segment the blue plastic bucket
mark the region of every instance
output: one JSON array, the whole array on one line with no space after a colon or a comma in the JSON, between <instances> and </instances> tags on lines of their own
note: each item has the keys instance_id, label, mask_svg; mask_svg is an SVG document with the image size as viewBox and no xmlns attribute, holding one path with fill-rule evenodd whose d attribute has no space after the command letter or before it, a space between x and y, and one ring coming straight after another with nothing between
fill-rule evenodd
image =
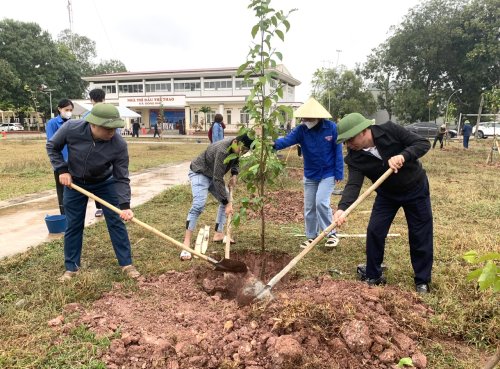
<instances>
[{"instance_id":1,"label":"blue plastic bucket","mask_svg":"<svg viewBox=\"0 0 500 369\"><path fill-rule=\"evenodd\" d=\"M65 232L67 224L66 217L65 215L46 215L45 220L49 233L61 233Z\"/></svg>"}]
</instances>

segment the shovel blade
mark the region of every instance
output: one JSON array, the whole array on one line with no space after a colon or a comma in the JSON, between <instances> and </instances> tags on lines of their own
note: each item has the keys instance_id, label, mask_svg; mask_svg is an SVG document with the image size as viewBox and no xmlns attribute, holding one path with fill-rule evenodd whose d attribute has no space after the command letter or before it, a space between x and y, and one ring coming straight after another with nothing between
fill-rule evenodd
<instances>
[{"instance_id":1,"label":"shovel blade","mask_svg":"<svg viewBox=\"0 0 500 369\"><path fill-rule=\"evenodd\" d=\"M216 272L217 271L227 272L240 273L246 273L248 269L247 265L244 263L239 261L228 259L223 258L222 260L214 264Z\"/></svg>"}]
</instances>

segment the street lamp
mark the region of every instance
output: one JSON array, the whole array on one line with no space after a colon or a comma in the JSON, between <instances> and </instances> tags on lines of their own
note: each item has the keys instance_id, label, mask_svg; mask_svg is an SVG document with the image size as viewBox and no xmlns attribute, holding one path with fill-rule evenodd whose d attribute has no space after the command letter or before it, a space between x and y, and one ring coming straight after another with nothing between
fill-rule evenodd
<instances>
[{"instance_id":1,"label":"street lamp","mask_svg":"<svg viewBox=\"0 0 500 369\"><path fill-rule=\"evenodd\" d=\"M48 86L42 84L40 87L41 92L50 94L49 95L50 113L51 118L53 118L54 117L52 105L52 101L51 94L55 89L52 89L48 88Z\"/></svg>"},{"instance_id":2,"label":"street lamp","mask_svg":"<svg viewBox=\"0 0 500 369\"><path fill-rule=\"evenodd\" d=\"M462 89L457 89L459 90L454 91L449 97L447 101L446 107L445 120L445 125L447 125L448 115L448 109L451 98L454 94L458 92L461 93L462 91Z\"/></svg>"}]
</instances>

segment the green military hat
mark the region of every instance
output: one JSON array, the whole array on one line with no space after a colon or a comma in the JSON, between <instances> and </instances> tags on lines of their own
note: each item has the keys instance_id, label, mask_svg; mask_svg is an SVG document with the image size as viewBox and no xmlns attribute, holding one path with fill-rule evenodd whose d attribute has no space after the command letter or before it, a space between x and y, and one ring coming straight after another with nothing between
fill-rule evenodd
<instances>
[{"instance_id":1,"label":"green military hat","mask_svg":"<svg viewBox=\"0 0 500 369\"><path fill-rule=\"evenodd\" d=\"M95 125L110 129L115 128L122 128L125 126L125 122L120 117L119 111L116 107L111 104L105 103L99 103L95 104L90 113L84 118L86 121Z\"/></svg>"},{"instance_id":2,"label":"green military hat","mask_svg":"<svg viewBox=\"0 0 500 369\"><path fill-rule=\"evenodd\" d=\"M350 113L340 120L337 126L338 134L337 143L341 143L354 137L373 124L373 121L365 118L364 116L358 113Z\"/></svg>"}]
</instances>

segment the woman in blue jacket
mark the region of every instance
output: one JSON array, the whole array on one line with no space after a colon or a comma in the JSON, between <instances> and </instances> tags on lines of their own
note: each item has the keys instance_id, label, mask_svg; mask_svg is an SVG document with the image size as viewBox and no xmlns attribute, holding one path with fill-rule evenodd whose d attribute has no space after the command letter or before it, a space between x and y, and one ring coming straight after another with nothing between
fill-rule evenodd
<instances>
[{"instance_id":1,"label":"woman in blue jacket","mask_svg":"<svg viewBox=\"0 0 500 369\"><path fill-rule=\"evenodd\" d=\"M343 178L343 167L342 144L337 144L337 129L335 123L324 118L332 118L327 110L313 98L311 98L293 113L296 118L301 118L302 123L296 127L285 137L275 141L274 148L280 150L296 144L300 144L304 160L304 211L306 240L301 244L303 248L307 247L318 234L332 223L332 210L330 204L331 195L336 183L340 182ZM334 230L328 235L325 247L336 247L339 241Z\"/></svg>"},{"instance_id":2,"label":"woman in blue jacket","mask_svg":"<svg viewBox=\"0 0 500 369\"><path fill-rule=\"evenodd\" d=\"M49 141L63 124L71 118L74 106L71 100L67 99L63 99L59 101L57 108L58 110L58 115L50 120L46 124L46 131L47 141ZM64 187L59 181L59 175L54 170L54 174L56 185L56 189L60 213L64 215L63 197ZM62 151L64 160L67 162L68 158L68 151L65 145Z\"/></svg>"},{"instance_id":3,"label":"woman in blue jacket","mask_svg":"<svg viewBox=\"0 0 500 369\"><path fill-rule=\"evenodd\" d=\"M224 139L223 122L223 117L221 114L217 113L214 118L214 121L212 125L212 141L210 142L214 143L220 141Z\"/></svg>"}]
</instances>

